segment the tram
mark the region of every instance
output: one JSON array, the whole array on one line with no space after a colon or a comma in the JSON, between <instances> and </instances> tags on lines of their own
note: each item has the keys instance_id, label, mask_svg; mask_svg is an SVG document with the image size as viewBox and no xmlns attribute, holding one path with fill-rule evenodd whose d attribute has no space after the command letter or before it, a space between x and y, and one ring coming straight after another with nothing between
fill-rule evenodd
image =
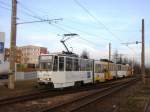
<instances>
[{"instance_id":1,"label":"tram","mask_svg":"<svg viewBox=\"0 0 150 112\"><path fill-rule=\"evenodd\" d=\"M62 88L72 86L79 86L83 84L90 83L94 82L93 81L93 60L91 59L87 59L79 58L79 57L72 54L70 55L60 53L57 53L53 54L42 55L39 57L39 61L40 71L37 72L38 78L38 82L40 85L45 84L47 84L55 88Z\"/></svg>"},{"instance_id":2,"label":"tram","mask_svg":"<svg viewBox=\"0 0 150 112\"><path fill-rule=\"evenodd\" d=\"M106 61L80 58L79 56L71 52L70 52L65 43L66 41L70 39L74 36L76 36L79 34L72 33L70 34L64 34L64 36L62 40L60 41L64 46L65 47L67 52L54 53L48 54L41 54L39 57L39 63L40 71L37 71L38 81L39 84L42 85L48 85L54 88L63 88L73 86L80 86L84 84L90 83L103 82L109 80L131 76L131 69L128 68L130 68L129 65L118 64L114 64L116 63Z\"/></svg>"},{"instance_id":3,"label":"tram","mask_svg":"<svg viewBox=\"0 0 150 112\"><path fill-rule=\"evenodd\" d=\"M46 54L40 55L39 60L40 71L37 71L38 79L38 83L41 85L48 85L54 88L63 88L73 86L81 86L81 85L89 83L104 82L108 80L109 80L131 76L130 67L129 65L118 64L112 63L114 62L109 62L109 68L108 66L108 62L103 61L99 60L94 61L93 59L84 59L77 56L78 55L70 54L71 55L60 53L54 53L52 54Z\"/></svg>"}]
</instances>

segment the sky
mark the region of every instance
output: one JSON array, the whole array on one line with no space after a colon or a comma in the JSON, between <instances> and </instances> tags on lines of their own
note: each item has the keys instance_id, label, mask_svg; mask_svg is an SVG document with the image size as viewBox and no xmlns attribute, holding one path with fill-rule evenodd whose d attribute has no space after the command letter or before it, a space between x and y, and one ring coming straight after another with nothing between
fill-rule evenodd
<instances>
[{"instance_id":1,"label":"sky","mask_svg":"<svg viewBox=\"0 0 150 112\"><path fill-rule=\"evenodd\" d=\"M63 34L70 33L74 33L79 34L67 41L66 43L69 49L76 53L81 54L82 51L85 50L89 52L91 58L97 59L104 58L108 58L108 46L111 42L112 49L112 53L117 50L121 54L125 57L130 58L134 57L134 59L140 62L141 44L135 45L126 46L120 43L141 41L141 22L143 17L145 21L145 44L146 60L146 64L149 64L150 62L148 58L150 55L150 38L148 37L150 34L150 17L149 13L150 7L149 8L150 0L18 0L17 9L17 23L35 21L40 20L35 17L46 19L57 19L62 18L62 20L56 22L54 21L50 23L46 22L27 24L23 24L17 25L17 46L30 45L37 45L47 47L50 52L59 52L66 49L64 47L59 41L63 38ZM11 0L0 0L0 32L5 32L6 36L5 43L5 47L9 47L10 39L10 34L11 12Z\"/></svg>"}]
</instances>

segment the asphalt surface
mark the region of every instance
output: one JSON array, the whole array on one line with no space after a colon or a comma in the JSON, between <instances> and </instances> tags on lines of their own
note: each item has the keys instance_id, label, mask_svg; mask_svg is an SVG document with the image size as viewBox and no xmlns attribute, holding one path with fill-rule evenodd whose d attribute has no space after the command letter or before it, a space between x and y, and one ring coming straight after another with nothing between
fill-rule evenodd
<instances>
[{"instance_id":1,"label":"asphalt surface","mask_svg":"<svg viewBox=\"0 0 150 112\"><path fill-rule=\"evenodd\" d=\"M8 79L0 79L0 86L1 86L5 85L8 81Z\"/></svg>"}]
</instances>

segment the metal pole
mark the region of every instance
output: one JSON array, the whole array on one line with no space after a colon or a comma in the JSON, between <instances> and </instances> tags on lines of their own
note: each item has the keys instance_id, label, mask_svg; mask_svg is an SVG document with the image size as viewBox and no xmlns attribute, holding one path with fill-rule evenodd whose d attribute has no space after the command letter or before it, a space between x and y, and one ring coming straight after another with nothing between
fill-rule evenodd
<instances>
[{"instance_id":1,"label":"metal pole","mask_svg":"<svg viewBox=\"0 0 150 112\"><path fill-rule=\"evenodd\" d=\"M145 83L145 46L144 33L144 19L142 19L142 47L141 60L141 67L142 71L141 69L142 73L142 81L144 85Z\"/></svg>"},{"instance_id":2,"label":"metal pole","mask_svg":"<svg viewBox=\"0 0 150 112\"><path fill-rule=\"evenodd\" d=\"M8 84L8 88L13 89L15 88L15 83L14 85L15 79L15 58L16 44L16 25L17 11L17 0L12 0L12 7L11 22L11 32L10 47L10 71Z\"/></svg>"}]
</instances>

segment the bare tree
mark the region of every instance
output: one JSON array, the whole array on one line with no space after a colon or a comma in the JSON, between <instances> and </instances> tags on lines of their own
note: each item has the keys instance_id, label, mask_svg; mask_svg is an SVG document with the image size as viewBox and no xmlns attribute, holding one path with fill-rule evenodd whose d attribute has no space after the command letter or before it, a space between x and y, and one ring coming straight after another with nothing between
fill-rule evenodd
<instances>
[{"instance_id":1,"label":"bare tree","mask_svg":"<svg viewBox=\"0 0 150 112\"><path fill-rule=\"evenodd\" d=\"M89 53L85 50L83 50L80 57L85 59L89 59L90 57L89 58Z\"/></svg>"},{"instance_id":2,"label":"bare tree","mask_svg":"<svg viewBox=\"0 0 150 112\"><path fill-rule=\"evenodd\" d=\"M112 57L113 62L115 62L121 64L128 64L128 59L122 56L124 55L120 54L119 54L117 50L116 50L113 55L113 59Z\"/></svg>"},{"instance_id":3,"label":"bare tree","mask_svg":"<svg viewBox=\"0 0 150 112\"><path fill-rule=\"evenodd\" d=\"M113 53L112 60L112 61L117 63L118 55L118 50L117 50Z\"/></svg>"},{"instance_id":4,"label":"bare tree","mask_svg":"<svg viewBox=\"0 0 150 112\"><path fill-rule=\"evenodd\" d=\"M124 56L123 61L124 64L129 64L128 58L125 58Z\"/></svg>"}]
</instances>

